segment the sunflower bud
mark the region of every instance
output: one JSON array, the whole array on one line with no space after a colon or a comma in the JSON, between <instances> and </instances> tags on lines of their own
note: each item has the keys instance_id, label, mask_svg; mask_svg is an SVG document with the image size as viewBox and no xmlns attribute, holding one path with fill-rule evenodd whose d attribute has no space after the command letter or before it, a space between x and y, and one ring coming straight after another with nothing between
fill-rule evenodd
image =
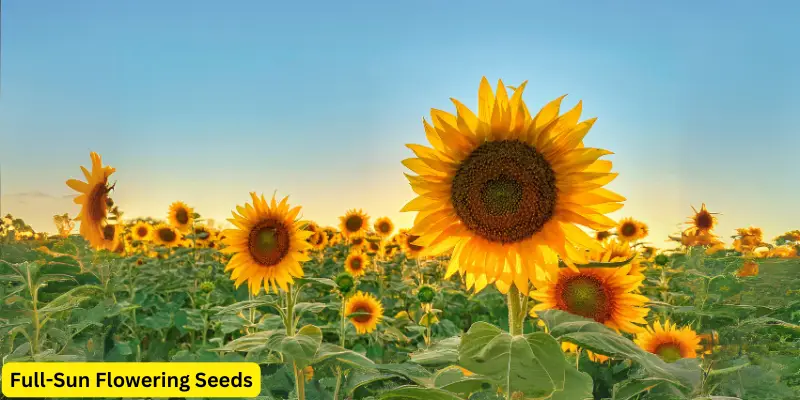
<instances>
[{"instance_id":1,"label":"sunflower bud","mask_svg":"<svg viewBox=\"0 0 800 400\"><path fill-rule=\"evenodd\" d=\"M666 265L669 260L667 256L663 254L660 254L656 256L654 261L655 261L656 264L662 266Z\"/></svg>"},{"instance_id":2,"label":"sunflower bud","mask_svg":"<svg viewBox=\"0 0 800 400\"><path fill-rule=\"evenodd\" d=\"M205 281L200 284L200 290L206 293L208 293L212 292L215 288L215 286L213 282L209 281Z\"/></svg>"},{"instance_id":3,"label":"sunflower bud","mask_svg":"<svg viewBox=\"0 0 800 400\"><path fill-rule=\"evenodd\" d=\"M346 294L350 293L353 289L355 285L354 279L353 279L352 275L346 272L343 272L336 277L335 282L341 294Z\"/></svg>"},{"instance_id":4,"label":"sunflower bud","mask_svg":"<svg viewBox=\"0 0 800 400\"><path fill-rule=\"evenodd\" d=\"M418 291L417 296L418 300L422 303L432 303L435 296L435 290L431 287L427 285L423 285L425 286L420 287Z\"/></svg>"}]
</instances>

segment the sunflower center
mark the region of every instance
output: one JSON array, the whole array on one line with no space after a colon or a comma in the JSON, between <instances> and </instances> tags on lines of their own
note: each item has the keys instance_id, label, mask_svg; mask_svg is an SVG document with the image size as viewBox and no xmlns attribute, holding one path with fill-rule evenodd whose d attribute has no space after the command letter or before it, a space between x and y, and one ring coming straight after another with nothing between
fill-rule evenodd
<instances>
[{"instance_id":1,"label":"sunflower center","mask_svg":"<svg viewBox=\"0 0 800 400\"><path fill-rule=\"evenodd\" d=\"M610 312L611 308L609 302L610 298L602 282L595 277L582 275L578 275L567 280L559 284L560 288L556 288L562 294L558 300L558 307L563 310L573 314L592 319L598 322L603 323L610 318Z\"/></svg>"},{"instance_id":2,"label":"sunflower center","mask_svg":"<svg viewBox=\"0 0 800 400\"><path fill-rule=\"evenodd\" d=\"M711 214L702 210L701 212L696 215L695 219L695 223L696 227L703 230L707 230L713 227L713 219Z\"/></svg>"},{"instance_id":3,"label":"sunflower center","mask_svg":"<svg viewBox=\"0 0 800 400\"><path fill-rule=\"evenodd\" d=\"M637 232L637 228L635 224L631 222L626 222L621 226L620 233L625 237L630 237L634 236Z\"/></svg>"},{"instance_id":4,"label":"sunflower center","mask_svg":"<svg viewBox=\"0 0 800 400\"><path fill-rule=\"evenodd\" d=\"M289 251L290 243L290 237L289 232L283 224L275 220L270 219L261 222L251 230L248 240L248 246L251 254L255 261L265 266L272 266L277 264L282 261Z\"/></svg>"},{"instance_id":5,"label":"sunflower center","mask_svg":"<svg viewBox=\"0 0 800 400\"><path fill-rule=\"evenodd\" d=\"M387 223L385 222L381 222L378 226L378 230L382 233L386 233L390 232L391 228L390 230L391 226Z\"/></svg>"},{"instance_id":6,"label":"sunflower center","mask_svg":"<svg viewBox=\"0 0 800 400\"><path fill-rule=\"evenodd\" d=\"M596 236L597 240L603 240L609 237L610 235L611 234L607 231L600 231L596 233Z\"/></svg>"},{"instance_id":7,"label":"sunflower center","mask_svg":"<svg viewBox=\"0 0 800 400\"><path fill-rule=\"evenodd\" d=\"M354 238L351 240L351 244L354 245L358 245L356 246L363 244L364 239L359 237L358 238Z\"/></svg>"},{"instance_id":8,"label":"sunflower center","mask_svg":"<svg viewBox=\"0 0 800 400\"><path fill-rule=\"evenodd\" d=\"M352 317L353 320L359 323L365 323L369 321L372 317L372 308L365 304L358 304L353 309L353 313L366 313L362 315L357 315Z\"/></svg>"},{"instance_id":9,"label":"sunflower center","mask_svg":"<svg viewBox=\"0 0 800 400\"><path fill-rule=\"evenodd\" d=\"M360 230L363 225L363 220L360 216L356 215L347 218L346 223L345 221L345 226L349 232L356 232Z\"/></svg>"},{"instance_id":10,"label":"sunflower center","mask_svg":"<svg viewBox=\"0 0 800 400\"><path fill-rule=\"evenodd\" d=\"M115 226L113 225L106 225L103 229L103 233L104 239L110 241L114 239L115 233Z\"/></svg>"},{"instance_id":11,"label":"sunflower center","mask_svg":"<svg viewBox=\"0 0 800 400\"><path fill-rule=\"evenodd\" d=\"M407 244L410 250L414 252L418 252L423 250L424 248L425 247L421 246L414 244L414 240L415 241L420 237L416 235L408 235L407 240Z\"/></svg>"},{"instance_id":12,"label":"sunflower center","mask_svg":"<svg viewBox=\"0 0 800 400\"><path fill-rule=\"evenodd\" d=\"M362 269L363 264L361 259L359 258L353 258L350 263L351 268L356 271L358 271Z\"/></svg>"},{"instance_id":13,"label":"sunflower center","mask_svg":"<svg viewBox=\"0 0 800 400\"><path fill-rule=\"evenodd\" d=\"M491 242L514 243L527 239L537 233L551 218L555 209L557 197L556 176L547 160L533 147L518 140L505 140L485 143L476 148L460 165L453 178L451 190L451 198L454 209L459 218L470 231Z\"/></svg>"},{"instance_id":14,"label":"sunflower center","mask_svg":"<svg viewBox=\"0 0 800 400\"><path fill-rule=\"evenodd\" d=\"M675 343L670 342L659 345L656 349L654 353L661 357L664 361L669 363L674 362L682 358L682 354L681 349L679 345Z\"/></svg>"},{"instance_id":15,"label":"sunflower center","mask_svg":"<svg viewBox=\"0 0 800 400\"><path fill-rule=\"evenodd\" d=\"M136 232L139 237L144 237L147 235L148 231L149 230L145 227L139 227Z\"/></svg>"},{"instance_id":16,"label":"sunflower center","mask_svg":"<svg viewBox=\"0 0 800 400\"><path fill-rule=\"evenodd\" d=\"M96 185L89 194L87 207L89 220L96 222L103 221L106 217L106 212L107 208L106 204L107 194L108 193L105 182Z\"/></svg>"},{"instance_id":17,"label":"sunflower center","mask_svg":"<svg viewBox=\"0 0 800 400\"><path fill-rule=\"evenodd\" d=\"M160 240L166 243L170 243L176 240L177 236L175 232L171 229L167 228L163 228L158 231L158 235Z\"/></svg>"},{"instance_id":18,"label":"sunflower center","mask_svg":"<svg viewBox=\"0 0 800 400\"><path fill-rule=\"evenodd\" d=\"M175 216L176 220L181 224L187 224L189 221L189 215L187 210L183 208L181 208L176 211Z\"/></svg>"}]
</instances>

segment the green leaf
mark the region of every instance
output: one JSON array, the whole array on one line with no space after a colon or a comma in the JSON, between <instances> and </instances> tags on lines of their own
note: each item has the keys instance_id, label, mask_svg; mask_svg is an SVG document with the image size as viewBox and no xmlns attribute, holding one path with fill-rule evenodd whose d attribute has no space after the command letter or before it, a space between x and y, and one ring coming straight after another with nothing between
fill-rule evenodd
<instances>
[{"instance_id":1,"label":"green leaf","mask_svg":"<svg viewBox=\"0 0 800 400\"><path fill-rule=\"evenodd\" d=\"M323 303L300 302L300 303L295 304L295 315L300 316L306 313L315 314L320 312L325 309L327 305Z\"/></svg>"},{"instance_id":2,"label":"green leaf","mask_svg":"<svg viewBox=\"0 0 800 400\"><path fill-rule=\"evenodd\" d=\"M317 364L329 360L333 360L337 363L343 365L368 370L373 370L376 366L374 362L368 358L360 354L333 344L327 343L322 343L315 356L312 364Z\"/></svg>"},{"instance_id":3,"label":"green leaf","mask_svg":"<svg viewBox=\"0 0 800 400\"><path fill-rule=\"evenodd\" d=\"M444 390L433 388L426 388L408 385L409 386L402 386L392 389L384 391L378 396L378 399L389 399L412 400L463 400L462 398L450 392Z\"/></svg>"},{"instance_id":4,"label":"green leaf","mask_svg":"<svg viewBox=\"0 0 800 400\"><path fill-rule=\"evenodd\" d=\"M242 311L248 309L261 306L276 306L278 305L277 301L273 298L267 297L257 299L241 301L224 307L215 307L214 310L217 314L230 313L237 313Z\"/></svg>"},{"instance_id":5,"label":"green leaf","mask_svg":"<svg viewBox=\"0 0 800 400\"><path fill-rule=\"evenodd\" d=\"M669 383L675 385L680 385L676 382L655 377L646 377L648 378L633 379L629 379L618 383L614 385L612 395L614 400L634 400L639 398L639 395L646 393L657 386L665 383Z\"/></svg>"},{"instance_id":6,"label":"green leaf","mask_svg":"<svg viewBox=\"0 0 800 400\"><path fill-rule=\"evenodd\" d=\"M411 362L418 364L427 366L444 365L450 365L458 363L458 349L461 342L461 337L451 337L434 343L430 348L409 354Z\"/></svg>"},{"instance_id":7,"label":"green leaf","mask_svg":"<svg viewBox=\"0 0 800 400\"><path fill-rule=\"evenodd\" d=\"M566 368L565 381L563 387L556 390L548 400L593 400L593 382L592 377L588 374L571 367Z\"/></svg>"},{"instance_id":8,"label":"green leaf","mask_svg":"<svg viewBox=\"0 0 800 400\"><path fill-rule=\"evenodd\" d=\"M310 364L317 352L322 342L323 337L320 328L312 325L307 325L298 330L294 336L278 335L273 335L269 337L266 344L268 348L281 353L286 357L286 363L293 362L299 368L303 368Z\"/></svg>"},{"instance_id":9,"label":"green leaf","mask_svg":"<svg viewBox=\"0 0 800 400\"><path fill-rule=\"evenodd\" d=\"M538 397L546 397L564 386L566 370L569 366L558 342L550 335L543 333L513 336L488 323L476 322L462 338L459 350L459 364L470 371L489 377L509 391L514 392L520 391L529 396Z\"/></svg>"},{"instance_id":10,"label":"green leaf","mask_svg":"<svg viewBox=\"0 0 800 400\"><path fill-rule=\"evenodd\" d=\"M295 279L295 285L299 287L300 286L307 284L329 288L336 288L336 283L332 279L324 278L317 278L305 277L303 278L299 278Z\"/></svg>"}]
</instances>

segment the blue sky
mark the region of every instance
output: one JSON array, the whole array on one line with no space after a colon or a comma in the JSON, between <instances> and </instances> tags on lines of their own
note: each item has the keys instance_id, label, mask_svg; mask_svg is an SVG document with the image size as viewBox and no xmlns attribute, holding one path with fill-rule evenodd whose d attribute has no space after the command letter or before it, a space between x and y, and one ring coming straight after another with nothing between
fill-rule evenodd
<instances>
[{"instance_id":1,"label":"blue sky","mask_svg":"<svg viewBox=\"0 0 800 400\"><path fill-rule=\"evenodd\" d=\"M769 237L800 227L796 155L800 146L794 117L800 107L797 41L800 30L790 16L800 14L800 3L775 1L762 8L749 1L593 2L449 2L304 2L240 1L228 3L202 1L138 2L5 0L2 11L2 68L0 75L1 212L20 216L40 230L52 230L52 214L77 211L64 180L81 176L79 165L88 165L90 150L118 169L115 199L129 217L149 215L163 218L170 202L183 199L205 216L221 220L252 191L283 194L304 207L305 216L330 225L349 208L363 208L373 217L388 215L407 227L414 215L398 211L412 196L399 161L412 155L404 143L425 143L422 121L432 107L452 111L451 96L474 108L480 76L514 85L528 79L526 100L533 109L565 93L567 107L584 100L584 118L598 117L586 145L608 148L620 177L610 186L629 199L615 217L634 216L649 223L657 246L702 202L721 215L720 233L728 237L736 226L761 225Z\"/></svg>"}]
</instances>

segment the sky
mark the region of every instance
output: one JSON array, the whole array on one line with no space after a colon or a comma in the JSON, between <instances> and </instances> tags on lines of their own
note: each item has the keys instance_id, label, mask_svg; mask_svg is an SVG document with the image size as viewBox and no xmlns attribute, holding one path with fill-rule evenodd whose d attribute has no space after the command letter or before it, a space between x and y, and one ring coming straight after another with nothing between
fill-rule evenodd
<instances>
[{"instance_id":1,"label":"sky","mask_svg":"<svg viewBox=\"0 0 800 400\"><path fill-rule=\"evenodd\" d=\"M361 208L372 217L390 216L402 227L410 226L415 214L398 212L413 196L400 161L414 156L405 143L426 143L422 122L433 108L454 112L450 97L475 108L480 77L513 85L528 81L524 99L533 110L566 93L564 110L583 100L583 118L598 117L585 145L608 149L619 177L608 186L628 199L613 218L636 217L651 226L651 242L659 247L702 202L719 215L718 233L729 242L735 228L758 225L769 238L800 227L796 116L800 106L800 54L795 49L800 30L792 16L800 15L800 2L772 1L769 7L733 0L649 2L627 1L508 2L462 1L346 2L202 1L74 1L4 0L0 22L0 213L23 218L36 230L53 232L52 215L79 212L65 180L82 177L79 166L90 166L89 151L101 153L105 163L117 168L114 198L127 217L165 217L170 203L181 199L205 217L222 221L253 192L283 196L303 208L303 217L333 226L348 209Z\"/></svg>"}]
</instances>

